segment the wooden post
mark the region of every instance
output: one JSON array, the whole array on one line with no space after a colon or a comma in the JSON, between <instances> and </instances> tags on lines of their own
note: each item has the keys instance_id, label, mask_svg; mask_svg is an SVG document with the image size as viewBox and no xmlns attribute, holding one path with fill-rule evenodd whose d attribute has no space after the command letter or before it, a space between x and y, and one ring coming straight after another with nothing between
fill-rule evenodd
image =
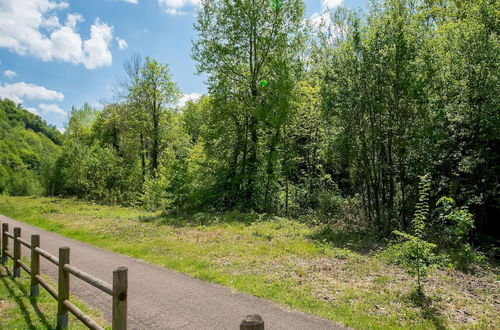
<instances>
[{"instance_id":1,"label":"wooden post","mask_svg":"<svg viewBox=\"0 0 500 330\"><path fill-rule=\"evenodd\" d=\"M40 246L40 236L36 234L31 236L31 271L30 278L31 282L30 291L30 297L38 296L39 292L39 284L36 278L36 276L40 274L40 257L38 253L34 250Z\"/></svg>"},{"instance_id":2,"label":"wooden post","mask_svg":"<svg viewBox=\"0 0 500 330\"><path fill-rule=\"evenodd\" d=\"M240 330L264 330L264 322L260 315L254 314L252 315L247 315L243 320L240 325Z\"/></svg>"},{"instance_id":3,"label":"wooden post","mask_svg":"<svg viewBox=\"0 0 500 330\"><path fill-rule=\"evenodd\" d=\"M113 295L112 318L112 330L127 330L127 302L128 280L128 271L127 267L117 267L113 272Z\"/></svg>"},{"instance_id":4,"label":"wooden post","mask_svg":"<svg viewBox=\"0 0 500 330\"><path fill-rule=\"evenodd\" d=\"M2 223L2 234L1 232L2 240L2 248L1 263L4 264L8 261L8 258L5 252L8 250L8 238L6 235L6 234L8 231L8 223Z\"/></svg>"},{"instance_id":5,"label":"wooden post","mask_svg":"<svg viewBox=\"0 0 500 330\"><path fill-rule=\"evenodd\" d=\"M58 267L59 271L58 276L58 306L57 325L57 329L65 329L69 327L69 312L68 308L64 304L64 300L69 300L70 288L70 274L64 270L63 266L70 263L70 247L60 247L59 250L59 263Z\"/></svg>"},{"instance_id":6,"label":"wooden post","mask_svg":"<svg viewBox=\"0 0 500 330\"><path fill-rule=\"evenodd\" d=\"M21 228L19 227L14 227L13 252L13 257L14 261L13 266L13 277L17 278L21 276L21 269L19 264L18 261L21 257L21 245L17 238L20 238L21 234Z\"/></svg>"}]
</instances>

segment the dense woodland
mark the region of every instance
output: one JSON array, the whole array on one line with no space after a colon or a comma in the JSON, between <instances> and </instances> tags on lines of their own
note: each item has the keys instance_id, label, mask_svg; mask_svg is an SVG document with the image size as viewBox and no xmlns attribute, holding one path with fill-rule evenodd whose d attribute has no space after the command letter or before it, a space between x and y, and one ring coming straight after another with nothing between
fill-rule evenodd
<instances>
[{"instance_id":1,"label":"dense woodland","mask_svg":"<svg viewBox=\"0 0 500 330\"><path fill-rule=\"evenodd\" d=\"M367 14L340 8L310 21L306 21L304 3L300 0L203 0L199 10L192 55L198 64L197 70L207 77L208 93L200 99L179 107L177 102L181 94L167 65L148 57L133 56L124 66L124 78L119 81L116 101L97 111L87 105L72 110L64 135L9 100L0 102L0 192L13 195L43 195L74 196L103 203L119 203L168 212L225 211L235 209L275 214L329 223L343 223L349 228L374 230L383 235L409 228L419 199L419 183L424 175L428 178L429 225L436 238L458 223L455 218L439 216L439 209L447 208L473 215L474 223L464 236L469 242L495 244L499 232L500 184L499 38L500 20L500 2L488 0L397 0L375 1Z\"/></svg>"},{"instance_id":2,"label":"dense woodland","mask_svg":"<svg viewBox=\"0 0 500 330\"><path fill-rule=\"evenodd\" d=\"M50 179L55 163L60 153L63 136L55 127L50 126L38 116L23 109L10 100L0 100L0 193L15 195L36 195L47 194L51 183Z\"/></svg>"}]
</instances>

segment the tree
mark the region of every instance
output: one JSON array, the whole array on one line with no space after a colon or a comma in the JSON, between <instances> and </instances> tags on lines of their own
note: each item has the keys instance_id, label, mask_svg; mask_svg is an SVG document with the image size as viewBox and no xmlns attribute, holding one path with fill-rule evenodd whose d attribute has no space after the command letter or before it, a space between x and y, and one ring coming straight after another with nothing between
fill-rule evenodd
<instances>
[{"instance_id":1,"label":"tree","mask_svg":"<svg viewBox=\"0 0 500 330\"><path fill-rule=\"evenodd\" d=\"M431 48L434 68L433 83L429 85L430 102L429 106L433 111L433 131L440 133L433 134L437 157L432 161L433 171L440 174L437 178L439 189L438 194L452 197L460 205L467 205L474 215L476 231L482 236L493 236L500 231L496 218L500 207L498 174L500 170L500 123L498 83L500 71L498 57L500 50L500 40L498 34L498 14L500 7L499 2L482 0L472 1L456 1L450 1L440 17L440 23L434 37L428 41Z\"/></svg>"},{"instance_id":2,"label":"tree","mask_svg":"<svg viewBox=\"0 0 500 330\"><path fill-rule=\"evenodd\" d=\"M286 116L296 76L301 70L299 58L303 40L302 26L304 7L301 0L285 0L274 4L264 0L207 0L202 2L195 28L200 36L193 46L193 58L198 61L198 71L207 73L209 90L213 98L214 106L218 108L216 115L220 117L229 125L223 134L232 141L221 156L226 168L222 181L229 183L231 191L240 192L238 202L242 202L251 207L257 205L259 200L265 203L275 172L275 155L282 125Z\"/></svg>"},{"instance_id":3,"label":"tree","mask_svg":"<svg viewBox=\"0 0 500 330\"><path fill-rule=\"evenodd\" d=\"M413 235L399 231L395 231L404 241L396 245L396 249L399 253L399 260L403 267L407 269L408 273L416 278L417 285L416 289L417 297L422 298L424 294L422 281L428 274L431 269L435 267L436 261L433 252L437 245L428 242L423 239L426 234L426 230L429 212L429 199L430 179L429 175L425 175L420 178L419 191L419 200L416 206L415 213L412 222Z\"/></svg>"},{"instance_id":4,"label":"tree","mask_svg":"<svg viewBox=\"0 0 500 330\"><path fill-rule=\"evenodd\" d=\"M180 96L180 92L177 86L172 80L167 64L162 64L153 59L146 57L145 63L139 69L129 90L129 98L134 109L138 126L139 134L144 149L149 158L149 172L152 177L156 177L159 164L159 159L163 150L166 146L168 132L170 128L171 117Z\"/></svg>"}]
</instances>

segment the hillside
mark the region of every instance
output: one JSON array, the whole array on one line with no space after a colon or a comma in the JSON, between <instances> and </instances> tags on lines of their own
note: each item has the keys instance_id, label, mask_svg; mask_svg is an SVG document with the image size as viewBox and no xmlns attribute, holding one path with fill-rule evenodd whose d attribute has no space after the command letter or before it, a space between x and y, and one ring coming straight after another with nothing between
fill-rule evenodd
<instances>
[{"instance_id":1,"label":"hillside","mask_svg":"<svg viewBox=\"0 0 500 330\"><path fill-rule=\"evenodd\" d=\"M0 193L7 193L12 195L41 194L47 191L48 185L45 180L49 177L42 174L49 171L58 155L62 141L62 134L54 127L49 125L40 117L18 106L10 100L4 98L0 103Z\"/></svg>"}]
</instances>

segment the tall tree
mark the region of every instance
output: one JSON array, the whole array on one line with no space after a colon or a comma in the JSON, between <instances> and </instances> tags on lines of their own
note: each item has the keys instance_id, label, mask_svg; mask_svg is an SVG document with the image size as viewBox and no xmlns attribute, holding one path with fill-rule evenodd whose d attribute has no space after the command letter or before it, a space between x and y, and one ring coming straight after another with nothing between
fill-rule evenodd
<instances>
[{"instance_id":1,"label":"tall tree","mask_svg":"<svg viewBox=\"0 0 500 330\"><path fill-rule=\"evenodd\" d=\"M176 103L180 96L180 92L177 86L172 80L167 64L162 64L153 59L146 57L144 64L138 68L137 72L132 72L133 82L130 87L129 93L129 97L136 116L138 126L138 134L144 149L149 157L149 172L152 177L156 177L159 164L159 159L163 150L166 146L168 131L171 127L170 123L172 114L175 111Z\"/></svg>"},{"instance_id":2,"label":"tall tree","mask_svg":"<svg viewBox=\"0 0 500 330\"><path fill-rule=\"evenodd\" d=\"M227 128L234 134L224 136L232 138L231 151L226 151L224 156L227 168L225 181L230 183L235 191L241 191L240 200L251 206L256 205L268 193L270 185L259 186L262 176L267 177L268 183L274 175L276 144L279 139L280 127L286 114L295 76L301 71L299 57L303 40L302 27L304 8L302 0L278 0L271 2L264 0L206 0L202 2L195 27L200 35L193 48L193 58L198 61L198 71L207 73L209 89L220 116L224 116L232 128ZM268 158L264 159L262 147L266 145Z\"/></svg>"}]
</instances>

